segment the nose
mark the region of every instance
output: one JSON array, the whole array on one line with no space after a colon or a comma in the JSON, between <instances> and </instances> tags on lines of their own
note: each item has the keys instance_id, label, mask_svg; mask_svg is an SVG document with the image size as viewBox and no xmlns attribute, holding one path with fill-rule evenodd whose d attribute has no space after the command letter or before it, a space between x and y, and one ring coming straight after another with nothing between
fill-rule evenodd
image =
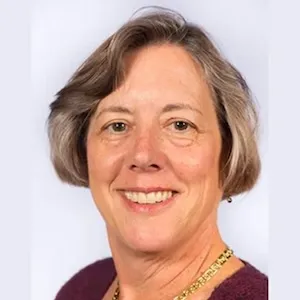
<instances>
[{"instance_id":1,"label":"nose","mask_svg":"<svg viewBox=\"0 0 300 300\"><path fill-rule=\"evenodd\" d=\"M163 152L161 150L160 139L156 136L149 132L137 137L133 143L131 150L128 156L128 164L131 171L138 172L156 172L161 170L164 166L165 160Z\"/></svg>"}]
</instances>

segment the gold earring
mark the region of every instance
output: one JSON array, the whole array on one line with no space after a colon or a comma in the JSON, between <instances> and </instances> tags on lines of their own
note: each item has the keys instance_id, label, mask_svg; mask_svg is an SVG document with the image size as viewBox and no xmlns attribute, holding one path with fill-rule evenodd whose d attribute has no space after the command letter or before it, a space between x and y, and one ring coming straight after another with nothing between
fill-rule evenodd
<instances>
[{"instance_id":1,"label":"gold earring","mask_svg":"<svg viewBox=\"0 0 300 300\"><path fill-rule=\"evenodd\" d=\"M232 198L230 197L228 197L227 200L228 203L232 203Z\"/></svg>"}]
</instances>

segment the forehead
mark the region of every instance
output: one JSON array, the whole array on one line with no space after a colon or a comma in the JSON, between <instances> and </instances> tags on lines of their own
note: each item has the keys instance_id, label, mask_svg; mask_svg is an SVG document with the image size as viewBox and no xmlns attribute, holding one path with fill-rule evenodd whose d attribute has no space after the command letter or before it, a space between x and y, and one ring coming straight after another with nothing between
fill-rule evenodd
<instances>
[{"instance_id":1,"label":"forehead","mask_svg":"<svg viewBox=\"0 0 300 300\"><path fill-rule=\"evenodd\" d=\"M123 82L117 90L101 101L101 106L114 102L125 104L133 104L147 102L155 102L156 105L175 102L187 102L203 106L207 101L211 102L209 89L204 78L200 65L195 62L190 55L184 48L174 45L153 45L138 50L127 55L124 60L125 73L125 77Z\"/></svg>"},{"instance_id":2,"label":"forehead","mask_svg":"<svg viewBox=\"0 0 300 300\"><path fill-rule=\"evenodd\" d=\"M199 94L204 84L202 73L199 66L195 63L189 54L181 47L173 45L154 45L136 51L125 58L125 80L122 86L124 91L130 90L130 88L139 90L150 88L158 91L171 92L173 88L178 92L186 92L195 94Z\"/></svg>"}]
</instances>

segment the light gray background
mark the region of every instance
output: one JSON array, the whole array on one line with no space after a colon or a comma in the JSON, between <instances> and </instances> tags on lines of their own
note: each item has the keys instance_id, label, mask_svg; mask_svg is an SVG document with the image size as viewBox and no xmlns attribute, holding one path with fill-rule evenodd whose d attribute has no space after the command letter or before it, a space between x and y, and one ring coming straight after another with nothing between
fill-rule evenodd
<instances>
[{"instance_id":1,"label":"light gray background","mask_svg":"<svg viewBox=\"0 0 300 300\"><path fill-rule=\"evenodd\" d=\"M32 193L32 211L31 278L31 300L52 300L63 283L82 267L100 258L110 255L104 224L92 201L89 191L61 184L55 175L50 163L45 124L48 113L48 106L53 99L54 94L63 86L82 61L110 34L129 18L134 11L144 5L160 5L175 9L182 13L186 18L203 26L209 31L222 51L238 68L245 76L258 102L262 122L260 146L263 164L262 175L258 184L251 193L235 198L232 204L223 203L220 207L219 223L224 238L240 257L249 261L262 271L268 274L268 203L267 166L266 162L267 154L268 85L267 70L268 64L266 2L261 0L243 1L238 0L184 1L113 1L55 0L51 1L37 0L33 7L31 35L31 70L32 96L35 102L34 121L34 134L38 141L34 153L34 161Z\"/></svg>"}]
</instances>

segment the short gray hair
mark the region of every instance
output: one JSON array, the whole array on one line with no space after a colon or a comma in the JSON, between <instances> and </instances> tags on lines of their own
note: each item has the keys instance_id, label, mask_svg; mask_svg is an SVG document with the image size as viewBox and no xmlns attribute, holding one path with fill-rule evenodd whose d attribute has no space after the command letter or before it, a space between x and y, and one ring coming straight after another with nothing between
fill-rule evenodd
<instances>
[{"instance_id":1,"label":"short gray hair","mask_svg":"<svg viewBox=\"0 0 300 300\"><path fill-rule=\"evenodd\" d=\"M71 78L64 88L57 93L57 98L50 105L50 113L48 119L48 134L50 142L51 160L60 179L64 182L77 186L89 187L86 148L86 138L90 121L100 101L115 90L122 82L124 78L124 56L133 51L149 45L173 44L184 48L203 70L205 79L211 91L217 116L222 139L222 147L220 161L220 180L224 191L223 199L248 191L254 186L258 178L261 166L257 142L257 129L258 121L257 112L248 85L238 70L222 56L204 30L198 26L188 22L179 14L173 11L162 9L158 9L131 19L107 39L99 47L80 67Z\"/></svg>"}]
</instances>

